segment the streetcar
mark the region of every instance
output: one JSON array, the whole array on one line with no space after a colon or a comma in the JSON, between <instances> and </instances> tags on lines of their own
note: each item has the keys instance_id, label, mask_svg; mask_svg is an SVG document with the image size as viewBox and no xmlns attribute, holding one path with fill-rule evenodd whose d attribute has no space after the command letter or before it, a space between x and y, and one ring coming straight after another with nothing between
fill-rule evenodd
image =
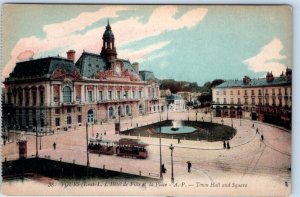
<instances>
[{"instance_id":1,"label":"streetcar","mask_svg":"<svg viewBox=\"0 0 300 197\"><path fill-rule=\"evenodd\" d=\"M119 141L115 142L116 146L116 154L117 156L126 157L130 157L146 159L148 156L148 152L145 147L149 145L143 142L138 139L135 139L121 138Z\"/></svg>"},{"instance_id":2,"label":"streetcar","mask_svg":"<svg viewBox=\"0 0 300 197\"><path fill-rule=\"evenodd\" d=\"M109 140L99 139L94 138L90 138L89 140L88 149L90 153L95 153L99 154L112 155L114 154L114 145L113 141Z\"/></svg>"}]
</instances>

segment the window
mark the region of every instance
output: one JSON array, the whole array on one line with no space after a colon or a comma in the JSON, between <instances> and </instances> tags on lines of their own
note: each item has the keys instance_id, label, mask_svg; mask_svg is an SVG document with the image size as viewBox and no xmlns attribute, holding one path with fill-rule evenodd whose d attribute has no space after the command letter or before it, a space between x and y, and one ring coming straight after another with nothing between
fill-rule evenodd
<instances>
[{"instance_id":1,"label":"window","mask_svg":"<svg viewBox=\"0 0 300 197\"><path fill-rule=\"evenodd\" d=\"M234 102L232 97L231 100L231 104L235 103Z\"/></svg>"},{"instance_id":2,"label":"window","mask_svg":"<svg viewBox=\"0 0 300 197\"><path fill-rule=\"evenodd\" d=\"M251 89L251 95L254 95L255 94L253 89L252 91Z\"/></svg>"},{"instance_id":3,"label":"window","mask_svg":"<svg viewBox=\"0 0 300 197\"><path fill-rule=\"evenodd\" d=\"M240 98L238 98L238 104L241 104Z\"/></svg>"},{"instance_id":4,"label":"window","mask_svg":"<svg viewBox=\"0 0 300 197\"><path fill-rule=\"evenodd\" d=\"M99 99L100 101L103 100L103 91L99 91Z\"/></svg>"},{"instance_id":5,"label":"window","mask_svg":"<svg viewBox=\"0 0 300 197\"><path fill-rule=\"evenodd\" d=\"M67 113L71 113L71 108L69 106L67 109Z\"/></svg>"},{"instance_id":6,"label":"window","mask_svg":"<svg viewBox=\"0 0 300 197\"><path fill-rule=\"evenodd\" d=\"M43 106L44 104L44 92L42 89L40 92L40 106Z\"/></svg>"},{"instance_id":7,"label":"window","mask_svg":"<svg viewBox=\"0 0 300 197\"><path fill-rule=\"evenodd\" d=\"M117 91L117 99L120 100L121 98L121 92L119 91Z\"/></svg>"},{"instance_id":8,"label":"window","mask_svg":"<svg viewBox=\"0 0 300 197\"><path fill-rule=\"evenodd\" d=\"M65 86L63 89L63 102L71 102L72 98L71 96L72 92L70 87L69 86Z\"/></svg>"},{"instance_id":9,"label":"window","mask_svg":"<svg viewBox=\"0 0 300 197\"><path fill-rule=\"evenodd\" d=\"M21 106L23 103L23 92L21 89L19 92L19 105Z\"/></svg>"},{"instance_id":10,"label":"window","mask_svg":"<svg viewBox=\"0 0 300 197\"><path fill-rule=\"evenodd\" d=\"M93 92L92 91L88 91L88 101L91 102L93 101Z\"/></svg>"},{"instance_id":11,"label":"window","mask_svg":"<svg viewBox=\"0 0 300 197\"><path fill-rule=\"evenodd\" d=\"M248 105L248 98L245 98L245 105Z\"/></svg>"},{"instance_id":12,"label":"window","mask_svg":"<svg viewBox=\"0 0 300 197\"><path fill-rule=\"evenodd\" d=\"M284 90L286 96L287 94L287 88L285 86Z\"/></svg>"},{"instance_id":13,"label":"window","mask_svg":"<svg viewBox=\"0 0 300 197\"><path fill-rule=\"evenodd\" d=\"M130 113L130 108L127 104L126 109L126 114L129 115Z\"/></svg>"},{"instance_id":14,"label":"window","mask_svg":"<svg viewBox=\"0 0 300 197\"><path fill-rule=\"evenodd\" d=\"M71 116L67 116L67 124L72 124L72 121Z\"/></svg>"},{"instance_id":15,"label":"window","mask_svg":"<svg viewBox=\"0 0 300 197\"><path fill-rule=\"evenodd\" d=\"M29 90L26 90L25 93L25 105L28 106L29 106L29 98L30 100L29 95ZM10 102L9 101L9 103L10 103Z\"/></svg>"},{"instance_id":16,"label":"window","mask_svg":"<svg viewBox=\"0 0 300 197\"><path fill-rule=\"evenodd\" d=\"M60 109L56 108L55 110L55 114L60 114Z\"/></svg>"},{"instance_id":17,"label":"window","mask_svg":"<svg viewBox=\"0 0 300 197\"><path fill-rule=\"evenodd\" d=\"M125 98L127 98L128 100L129 96L128 91L125 91Z\"/></svg>"},{"instance_id":18,"label":"window","mask_svg":"<svg viewBox=\"0 0 300 197\"><path fill-rule=\"evenodd\" d=\"M132 97L135 98L136 96L135 95L135 91L132 91Z\"/></svg>"},{"instance_id":19,"label":"window","mask_svg":"<svg viewBox=\"0 0 300 197\"><path fill-rule=\"evenodd\" d=\"M219 91L216 91L216 95L219 95Z\"/></svg>"},{"instance_id":20,"label":"window","mask_svg":"<svg viewBox=\"0 0 300 197\"><path fill-rule=\"evenodd\" d=\"M279 95L281 95L281 88L279 88L278 91L279 91Z\"/></svg>"},{"instance_id":21,"label":"window","mask_svg":"<svg viewBox=\"0 0 300 197\"><path fill-rule=\"evenodd\" d=\"M233 91L231 89L230 94L231 95L233 95Z\"/></svg>"},{"instance_id":22,"label":"window","mask_svg":"<svg viewBox=\"0 0 300 197\"><path fill-rule=\"evenodd\" d=\"M254 105L255 103L255 98L252 98L252 103L250 104Z\"/></svg>"},{"instance_id":23,"label":"window","mask_svg":"<svg viewBox=\"0 0 300 197\"><path fill-rule=\"evenodd\" d=\"M275 89L273 87L272 92L272 94L275 94Z\"/></svg>"},{"instance_id":24,"label":"window","mask_svg":"<svg viewBox=\"0 0 300 197\"><path fill-rule=\"evenodd\" d=\"M139 99L143 98L142 97L142 91L139 91Z\"/></svg>"},{"instance_id":25,"label":"window","mask_svg":"<svg viewBox=\"0 0 300 197\"><path fill-rule=\"evenodd\" d=\"M108 100L112 100L112 91L109 91L108 94Z\"/></svg>"},{"instance_id":26,"label":"window","mask_svg":"<svg viewBox=\"0 0 300 197\"><path fill-rule=\"evenodd\" d=\"M259 89L259 95L263 95L261 93L261 89Z\"/></svg>"},{"instance_id":27,"label":"window","mask_svg":"<svg viewBox=\"0 0 300 197\"><path fill-rule=\"evenodd\" d=\"M259 98L259 105L262 105L262 98Z\"/></svg>"},{"instance_id":28,"label":"window","mask_svg":"<svg viewBox=\"0 0 300 197\"><path fill-rule=\"evenodd\" d=\"M240 91L239 89L237 94L240 95Z\"/></svg>"},{"instance_id":29,"label":"window","mask_svg":"<svg viewBox=\"0 0 300 197\"><path fill-rule=\"evenodd\" d=\"M217 104L219 104L219 98L217 98Z\"/></svg>"},{"instance_id":30,"label":"window","mask_svg":"<svg viewBox=\"0 0 300 197\"><path fill-rule=\"evenodd\" d=\"M244 93L244 95L247 95L247 90L245 90Z\"/></svg>"},{"instance_id":31,"label":"window","mask_svg":"<svg viewBox=\"0 0 300 197\"><path fill-rule=\"evenodd\" d=\"M60 118L55 118L55 124L56 126L60 126Z\"/></svg>"},{"instance_id":32,"label":"window","mask_svg":"<svg viewBox=\"0 0 300 197\"><path fill-rule=\"evenodd\" d=\"M223 101L224 104L228 103L226 102L226 98L224 98Z\"/></svg>"},{"instance_id":33,"label":"window","mask_svg":"<svg viewBox=\"0 0 300 197\"><path fill-rule=\"evenodd\" d=\"M36 92L35 90L32 90L32 105L35 106L36 105L36 101L37 97Z\"/></svg>"},{"instance_id":34,"label":"window","mask_svg":"<svg viewBox=\"0 0 300 197\"><path fill-rule=\"evenodd\" d=\"M81 107L77 107L77 111L80 112L81 112Z\"/></svg>"},{"instance_id":35,"label":"window","mask_svg":"<svg viewBox=\"0 0 300 197\"><path fill-rule=\"evenodd\" d=\"M80 115L78 115L77 120L78 123L81 123L82 121L82 116Z\"/></svg>"},{"instance_id":36,"label":"window","mask_svg":"<svg viewBox=\"0 0 300 197\"><path fill-rule=\"evenodd\" d=\"M224 89L223 94L224 95L226 95L226 91Z\"/></svg>"}]
</instances>

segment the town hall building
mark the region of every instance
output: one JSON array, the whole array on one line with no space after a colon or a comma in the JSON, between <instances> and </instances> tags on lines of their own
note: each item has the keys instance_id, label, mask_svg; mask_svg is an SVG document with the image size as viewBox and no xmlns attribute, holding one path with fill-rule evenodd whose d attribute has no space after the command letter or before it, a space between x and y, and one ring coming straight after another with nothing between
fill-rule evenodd
<instances>
[{"instance_id":1,"label":"town hall building","mask_svg":"<svg viewBox=\"0 0 300 197\"><path fill-rule=\"evenodd\" d=\"M75 63L75 58L76 52L72 50L67 51L67 58L58 56L37 59L33 59L17 63L13 71L4 82L5 87L3 94L3 121L8 127L18 129L30 131L35 130L46 132L73 129L87 122L93 124L101 124L108 121L116 121L120 118L124 118L140 116L145 114L159 112L160 108L159 103L160 94L159 85L156 81L144 81L139 74L139 67L137 63L131 64L130 60L118 59L115 43L115 38L109 23L108 23L102 38L103 44L100 54L89 53L84 51Z\"/></svg>"}]
</instances>

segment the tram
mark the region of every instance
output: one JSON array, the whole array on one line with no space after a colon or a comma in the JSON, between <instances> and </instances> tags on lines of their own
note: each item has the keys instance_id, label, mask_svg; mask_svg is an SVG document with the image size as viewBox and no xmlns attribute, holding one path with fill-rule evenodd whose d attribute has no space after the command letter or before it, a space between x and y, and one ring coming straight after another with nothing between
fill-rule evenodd
<instances>
[{"instance_id":1,"label":"tram","mask_svg":"<svg viewBox=\"0 0 300 197\"><path fill-rule=\"evenodd\" d=\"M112 155L114 154L114 145L113 141L109 140L100 139L90 138L89 140L88 149L90 153L95 153L99 154Z\"/></svg>"},{"instance_id":2,"label":"tram","mask_svg":"<svg viewBox=\"0 0 300 197\"><path fill-rule=\"evenodd\" d=\"M134 139L122 138L118 141L114 143L118 146L116 146L116 154L117 156L128 157L141 158L146 159L148 156L148 151L146 150L146 146L148 146L148 144L144 143L138 139Z\"/></svg>"}]
</instances>

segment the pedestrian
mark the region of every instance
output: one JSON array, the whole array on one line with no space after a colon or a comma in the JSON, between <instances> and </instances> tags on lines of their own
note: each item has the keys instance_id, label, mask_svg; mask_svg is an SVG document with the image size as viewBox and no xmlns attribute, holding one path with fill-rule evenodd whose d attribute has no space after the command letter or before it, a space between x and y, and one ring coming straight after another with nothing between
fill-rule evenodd
<instances>
[{"instance_id":1,"label":"pedestrian","mask_svg":"<svg viewBox=\"0 0 300 197\"><path fill-rule=\"evenodd\" d=\"M53 146L54 150L56 150L56 143L54 141Z\"/></svg>"},{"instance_id":2,"label":"pedestrian","mask_svg":"<svg viewBox=\"0 0 300 197\"><path fill-rule=\"evenodd\" d=\"M226 149L226 143L227 142L223 141L223 148Z\"/></svg>"},{"instance_id":3,"label":"pedestrian","mask_svg":"<svg viewBox=\"0 0 300 197\"><path fill-rule=\"evenodd\" d=\"M98 138L99 137L99 133L96 133L96 138Z\"/></svg>"},{"instance_id":4,"label":"pedestrian","mask_svg":"<svg viewBox=\"0 0 300 197\"><path fill-rule=\"evenodd\" d=\"M192 165L190 161L187 161L188 169L188 173L192 172L191 171L191 169Z\"/></svg>"},{"instance_id":5,"label":"pedestrian","mask_svg":"<svg viewBox=\"0 0 300 197\"><path fill-rule=\"evenodd\" d=\"M230 145L228 140L227 145L227 149L230 149Z\"/></svg>"},{"instance_id":6,"label":"pedestrian","mask_svg":"<svg viewBox=\"0 0 300 197\"><path fill-rule=\"evenodd\" d=\"M257 127L256 132L256 134L259 134L259 131Z\"/></svg>"},{"instance_id":7,"label":"pedestrian","mask_svg":"<svg viewBox=\"0 0 300 197\"><path fill-rule=\"evenodd\" d=\"M252 124L253 129L254 128L254 124Z\"/></svg>"},{"instance_id":8,"label":"pedestrian","mask_svg":"<svg viewBox=\"0 0 300 197\"><path fill-rule=\"evenodd\" d=\"M161 167L162 173L166 173L166 169L163 163Z\"/></svg>"},{"instance_id":9,"label":"pedestrian","mask_svg":"<svg viewBox=\"0 0 300 197\"><path fill-rule=\"evenodd\" d=\"M178 144L181 143L180 138L178 138Z\"/></svg>"},{"instance_id":10,"label":"pedestrian","mask_svg":"<svg viewBox=\"0 0 300 197\"><path fill-rule=\"evenodd\" d=\"M106 135L106 131L105 130L104 135Z\"/></svg>"},{"instance_id":11,"label":"pedestrian","mask_svg":"<svg viewBox=\"0 0 300 197\"><path fill-rule=\"evenodd\" d=\"M262 133L261 137L261 141L264 141L264 137Z\"/></svg>"}]
</instances>

